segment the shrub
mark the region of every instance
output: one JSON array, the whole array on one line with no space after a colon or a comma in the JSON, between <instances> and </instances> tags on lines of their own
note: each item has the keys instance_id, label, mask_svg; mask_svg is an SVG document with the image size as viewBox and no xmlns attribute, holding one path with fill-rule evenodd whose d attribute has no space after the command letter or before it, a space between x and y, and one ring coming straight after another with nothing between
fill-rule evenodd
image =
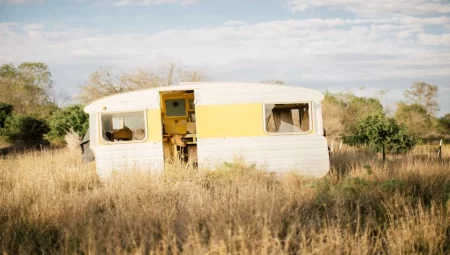
<instances>
[{"instance_id":1,"label":"shrub","mask_svg":"<svg viewBox=\"0 0 450 255\"><path fill-rule=\"evenodd\" d=\"M447 113L445 116L438 119L438 129L442 134L446 135L450 135L450 113Z\"/></svg>"},{"instance_id":2,"label":"shrub","mask_svg":"<svg viewBox=\"0 0 450 255\"><path fill-rule=\"evenodd\" d=\"M70 130L72 130L77 133L79 137L83 137L87 130L89 125L89 116L83 110L82 106L78 105L74 105L59 110L53 114L49 120L49 126L51 130L48 136L53 139L63 138Z\"/></svg>"},{"instance_id":3,"label":"shrub","mask_svg":"<svg viewBox=\"0 0 450 255\"><path fill-rule=\"evenodd\" d=\"M414 104L408 105L400 101L397 106L397 110L395 114L395 118L398 123L405 124L408 128L410 134L420 137L425 137L433 131L435 124L434 117L428 114L427 109L423 106L418 104Z\"/></svg>"},{"instance_id":4,"label":"shrub","mask_svg":"<svg viewBox=\"0 0 450 255\"><path fill-rule=\"evenodd\" d=\"M342 92L334 94L326 92L322 103L323 107L323 111L324 127L327 132L327 137L332 138L350 134L355 131L355 123L369 115L376 113L380 115L383 111L383 107L380 101L375 98L359 97L350 92Z\"/></svg>"},{"instance_id":5,"label":"shrub","mask_svg":"<svg viewBox=\"0 0 450 255\"><path fill-rule=\"evenodd\" d=\"M9 116L12 114L13 106L9 104L1 103L0 104L0 128L4 128L4 125L7 118Z\"/></svg>"},{"instance_id":6,"label":"shrub","mask_svg":"<svg viewBox=\"0 0 450 255\"><path fill-rule=\"evenodd\" d=\"M7 118L5 122L5 127L1 130L1 135L6 138L6 141L12 143L16 143L18 142L26 144L37 144L45 142L44 135L49 132L49 128L47 124L43 121L35 118L31 116L21 115L12 115Z\"/></svg>"},{"instance_id":7,"label":"shrub","mask_svg":"<svg viewBox=\"0 0 450 255\"><path fill-rule=\"evenodd\" d=\"M389 118L380 114L370 115L356 123L356 130L354 135L345 138L345 142L352 145L361 144L368 145L370 149L374 150L376 152L382 152L383 156L384 161L386 152L391 153L405 153L412 149L416 145L417 141L415 137L409 135L407 127L403 124L399 125L393 118Z\"/></svg>"}]
</instances>

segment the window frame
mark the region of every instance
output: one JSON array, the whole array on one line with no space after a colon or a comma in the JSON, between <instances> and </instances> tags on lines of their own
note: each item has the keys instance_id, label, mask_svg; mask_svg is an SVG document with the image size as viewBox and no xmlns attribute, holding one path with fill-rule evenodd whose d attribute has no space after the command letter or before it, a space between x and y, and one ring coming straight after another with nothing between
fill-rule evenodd
<instances>
[{"instance_id":1,"label":"window frame","mask_svg":"<svg viewBox=\"0 0 450 255\"><path fill-rule=\"evenodd\" d=\"M314 119L313 115L313 102L311 101L298 101L294 102L268 102L262 103L263 127L263 132L268 135L270 136L289 135L307 135L312 133L313 131L313 123ZM296 132L289 132L277 133L269 132L267 131L266 118L265 111L266 105L285 104L301 104L304 103L308 104L309 118L309 127L308 131Z\"/></svg>"},{"instance_id":2,"label":"window frame","mask_svg":"<svg viewBox=\"0 0 450 255\"><path fill-rule=\"evenodd\" d=\"M174 98L168 97L163 100L163 102L165 110L164 115L166 119L175 119L184 118L188 118L188 111L189 107L188 104L189 104L188 100L185 99L187 98L173 97ZM185 102L185 114L182 116L168 116L167 114L167 110L166 101L169 100L176 100L179 99L183 99Z\"/></svg>"},{"instance_id":3,"label":"window frame","mask_svg":"<svg viewBox=\"0 0 450 255\"><path fill-rule=\"evenodd\" d=\"M99 135L102 142L107 145L123 144L142 143L147 142L148 140L148 124L147 113L147 109L142 109L144 110L138 110L118 111L98 112L99 130ZM105 140L103 136L103 130L102 115L113 114L114 114L135 113L139 112L143 113L144 117L145 130L144 132L145 134L144 139L140 140L124 141L116 141L118 142L109 141Z\"/></svg>"}]
</instances>

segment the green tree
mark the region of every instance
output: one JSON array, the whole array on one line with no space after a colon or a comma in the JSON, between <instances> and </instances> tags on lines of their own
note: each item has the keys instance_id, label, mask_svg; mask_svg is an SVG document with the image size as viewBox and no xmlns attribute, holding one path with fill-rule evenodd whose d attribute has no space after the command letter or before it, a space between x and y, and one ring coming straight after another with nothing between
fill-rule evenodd
<instances>
[{"instance_id":1,"label":"green tree","mask_svg":"<svg viewBox=\"0 0 450 255\"><path fill-rule=\"evenodd\" d=\"M447 113L442 117L438 119L438 129L442 134L446 135L450 135L450 113Z\"/></svg>"},{"instance_id":2,"label":"green tree","mask_svg":"<svg viewBox=\"0 0 450 255\"><path fill-rule=\"evenodd\" d=\"M414 103L409 105L403 102L399 102L397 105L397 109L395 113L394 117L398 123L405 124L409 130L412 135L420 137L424 137L431 132L434 128L434 120L432 116L430 116L428 112L423 105L418 104Z\"/></svg>"},{"instance_id":3,"label":"green tree","mask_svg":"<svg viewBox=\"0 0 450 255\"><path fill-rule=\"evenodd\" d=\"M50 118L48 122L51 130L48 135L51 138L60 138L64 137L71 128L81 137L83 137L87 130L89 125L89 118L88 114L83 111L83 107L80 105L72 105L59 110L54 113Z\"/></svg>"},{"instance_id":4,"label":"green tree","mask_svg":"<svg viewBox=\"0 0 450 255\"><path fill-rule=\"evenodd\" d=\"M422 82L417 82L412 85L410 90L406 90L404 93L405 97L411 101L413 105L414 104L422 105L426 109L427 113L433 116L439 111L439 106L436 99L438 95L438 86L429 84Z\"/></svg>"},{"instance_id":5,"label":"green tree","mask_svg":"<svg viewBox=\"0 0 450 255\"><path fill-rule=\"evenodd\" d=\"M323 107L323 111L324 127L327 132L327 137L333 137L350 135L355 132L355 123L359 120L373 114L383 114L383 106L377 98L363 97L359 97L350 92L345 92L334 93L326 92L322 103Z\"/></svg>"},{"instance_id":6,"label":"green tree","mask_svg":"<svg viewBox=\"0 0 450 255\"><path fill-rule=\"evenodd\" d=\"M28 145L46 143L44 136L50 130L46 122L35 118L31 116L19 115L11 115L6 119L5 123L5 127L1 130L1 134L7 142L12 143L20 143Z\"/></svg>"},{"instance_id":7,"label":"green tree","mask_svg":"<svg viewBox=\"0 0 450 255\"><path fill-rule=\"evenodd\" d=\"M26 62L16 67L12 64L5 64L0 67L0 101L8 104L13 105L15 113L22 115L30 115L39 118L48 118L57 107L54 101L53 94L53 83L48 66L43 63L36 63Z\"/></svg>"},{"instance_id":8,"label":"green tree","mask_svg":"<svg viewBox=\"0 0 450 255\"><path fill-rule=\"evenodd\" d=\"M404 125L398 125L394 118L389 118L381 114L374 115L371 115L357 122L356 127L356 131L354 135L345 138L345 142L352 145L362 144L366 145L375 152L382 152L383 162L386 158L386 153L405 153L412 149L416 143L415 137L409 135L407 127Z\"/></svg>"},{"instance_id":9,"label":"green tree","mask_svg":"<svg viewBox=\"0 0 450 255\"><path fill-rule=\"evenodd\" d=\"M0 128L4 128L5 120L6 122L7 117L11 116L13 110L13 106L9 104L0 103Z\"/></svg>"},{"instance_id":10,"label":"green tree","mask_svg":"<svg viewBox=\"0 0 450 255\"><path fill-rule=\"evenodd\" d=\"M354 133L356 130L355 123L360 120L370 115L375 114L383 114L383 107L379 100L374 98L351 96L348 103L344 120L344 123L347 123L346 132L348 134Z\"/></svg>"}]
</instances>

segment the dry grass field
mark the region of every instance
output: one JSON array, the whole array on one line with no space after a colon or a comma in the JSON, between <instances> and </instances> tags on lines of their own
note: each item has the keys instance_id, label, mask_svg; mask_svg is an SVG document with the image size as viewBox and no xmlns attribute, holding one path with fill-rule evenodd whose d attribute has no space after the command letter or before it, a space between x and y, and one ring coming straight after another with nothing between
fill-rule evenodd
<instances>
[{"instance_id":1,"label":"dry grass field","mask_svg":"<svg viewBox=\"0 0 450 255\"><path fill-rule=\"evenodd\" d=\"M100 184L96 179L93 165L82 165L78 151L61 150L34 152L0 158L0 251L4 254L267 254L450 254L450 148L446 146L442 161L437 161L432 148L421 147L407 156L389 158L389 163L383 164L373 154L346 149L332 155L332 174L320 180L309 180L293 174L282 179L267 175L239 161L226 165L215 171L201 170L196 171L180 164L159 177L135 172L118 176L109 183Z\"/></svg>"}]
</instances>

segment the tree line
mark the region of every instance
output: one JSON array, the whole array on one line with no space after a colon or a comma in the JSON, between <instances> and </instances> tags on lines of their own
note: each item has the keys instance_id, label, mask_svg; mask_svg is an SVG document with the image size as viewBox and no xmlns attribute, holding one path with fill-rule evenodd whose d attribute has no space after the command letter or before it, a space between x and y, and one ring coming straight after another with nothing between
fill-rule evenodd
<instances>
[{"instance_id":1,"label":"tree line","mask_svg":"<svg viewBox=\"0 0 450 255\"><path fill-rule=\"evenodd\" d=\"M173 63L164 63L156 69L148 70L139 70L133 73L114 74L111 70L102 68L92 73L84 84L80 86L80 90L75 97L75 103L65 106L58 106L54 90L54 86L49 68L45 63L24 62L18 66L11 64L5 64L0 67L0 139L10 144L19 145L34 145L38 144L53 145L65 145L64 137L70 131L74 132L80 137L84 136L88 127L88 116L83 110L84 105L98 98L122 92L161 86L166 86L181 81L203 81L207 78L202 72L188 69L179 64ZM391 153L399 153L407 151L420 141L450 137L450 113L439 119L436 115L440 108L436 99L438 95L438 87L424 82L417 82L404 92L405 100L397 102L397 108L395 112L389 112L376 97L359 97L350 92L343 91L336 93L325 92L325 98L323 102L323 112L324 126L329 140L339 137L349 144L364 144L376 151ZM283 86L285 82L278 80L268 80L261 83L271 83Z\"/></svg>"},{"instance_id":2,"label":"tree line","mask_svg":"<svg viewBox=\"0 0 450 255\"><path fill-rule=\"evenodd\" d=\"M326 92L323 104L324 125L330 139L341 138L346 144L355 145L365 145L367 149L382 153L384 159L387 153L404 153L413 148L416 144L431 141L442 139L450 142L450 114L448 113L439 119L436 114L440 109L437 100L439 90L438 86L422 82L417 82L412 84L410 88L404 91L405 100L397 102L396 112L391 112L383 106L378 98L374 97L359 97L350 92L340 92L335 94Z\"/></svg>"},{"instance_id":3,"label":"tree line","mask_svg":"<svg viewBox=\"0 0 450 255\"><path fill-rule=\"evenodd\" d=\"M96 99L117 93L160 86L166 86L181 81L200 81L206 78L197 70L189 70L177 63L164 63L154 70L139 70L134 73L124 73L116 76L111 70L101 68L91 74L88 79L81 87L75 98L75 102L67 106L58 106L54 89L54 85L49 68L45 63L35 62L26 62L17 66L10 64L5 64L0 67L0 140L14 146L33 146L37 145L60 146L66 144L65 136L70 132L76 134L80 139L84 136L88 128L88 115L82 110L86 104Z\"/></svg>"}]
</instances>

